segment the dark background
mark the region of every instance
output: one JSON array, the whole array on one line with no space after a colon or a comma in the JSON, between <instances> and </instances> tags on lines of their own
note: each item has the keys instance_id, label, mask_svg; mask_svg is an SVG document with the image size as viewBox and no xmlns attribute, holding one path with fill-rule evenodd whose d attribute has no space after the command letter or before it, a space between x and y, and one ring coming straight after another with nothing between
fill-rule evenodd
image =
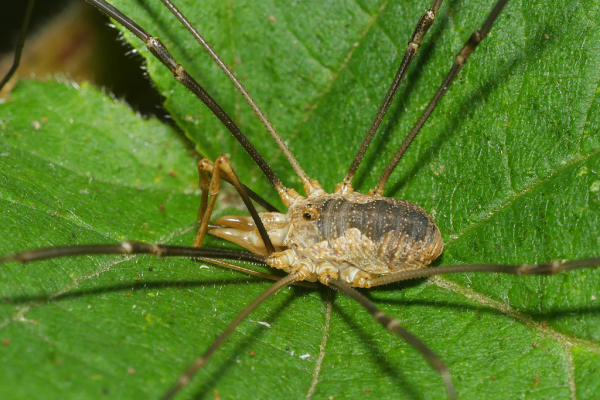
<instances>
[{"instance_id":1,"label":"dark background","mask_svg":"<svg viewBox=\"0 0 600 400\"><path fill-rule=\"evenodd\" d=\"M27 77L34 76L38 79L46 79L50 76L59 76L79 82L87 81L126 102L143 115L164 118L168 116L162 107L162 99L143 70L143 60L121 39L118 31L109 26L110 20L83 0L35 0L32 18L27 32L28 40L39 41L38 47L48 49L46 54L27 54L35 50L36 46L30 42L25 44L24 53L18 74ZM1 79L8 70L14 57L14 51L22 26L28 0L3 0L0 12L0 54L4 55L0 69ZM52 49L60 49L53 54Z\"/></svg>"}]
</instances>

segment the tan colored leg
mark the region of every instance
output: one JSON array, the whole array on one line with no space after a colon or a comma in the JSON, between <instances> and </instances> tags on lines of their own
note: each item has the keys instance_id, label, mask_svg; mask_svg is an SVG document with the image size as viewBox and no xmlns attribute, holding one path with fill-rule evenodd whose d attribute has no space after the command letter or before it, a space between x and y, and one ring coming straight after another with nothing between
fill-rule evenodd
<instances>
[{"instance_id":1,"label":"tan colored leg","mask_svg":"<svg viewBox=\"0 0 600 400\"><path fill-rule=\"evenodd\" d=\"M232 184L236 189L250 213L263 241L268 254L272 254L275 250L268 236L256 209L250 199L247 192L234 171L233 167L228 159L225 155L221 155L216 160L214 164L207 159L202 159L198 162L199 178L199 186L203 192L198 215L199 230L194 241L194 247L200 247L204 239L217 197L220 192L220 180L223 179ZM209 183L206 173L210 173L212 177Z\"/></svg>"},{"instance_id":2,"label":"tan colored leg","mask_svg":"<svg viewBox=\"0 0 600 400\"><path fill-rule=\"evenodd\" d=\"M202 169L201 165L205 159L201 159L198 163L199 182L199 186L202 192L201 197L201 201L198 213L197 222L199 229L193 243L193 247L201 247L205 235L208 227L208 223L212 214L212 207L210 213L207 213L210 190L209 181L206 172ZM216 201L216 194L215 196L214 195Z\"/></svg>"}]
</instances>

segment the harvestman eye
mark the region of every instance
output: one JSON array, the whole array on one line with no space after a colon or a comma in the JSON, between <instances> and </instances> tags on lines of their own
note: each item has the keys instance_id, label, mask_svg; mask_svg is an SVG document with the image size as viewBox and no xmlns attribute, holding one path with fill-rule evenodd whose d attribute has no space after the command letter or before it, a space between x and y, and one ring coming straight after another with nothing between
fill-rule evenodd
<instances>
[{"instance_id":1,"label":"harvestman eye","mask_svg":"<svg viewBox=\"0 0 600 400\"><path fill-rule=\"evenodd\" d=\"M439 385L445 389L448 398L455 399L468 390L453 380L453 371L427 343L427 339L413 335L402 320L390 315L355 288L364 289L412 279L444 275L482 272L518 275L550 275L576 269L595 267L600 263L600 257L565 262L559 261L530 265L472 264L428 267L443 251L442 233L430 213L418 205L405 200L385 196L386 185L395 168L457 77L469 57L486 38L508 1L499 0L459 50L439 88L384 169L376 185L362 194L354 188L354 177L395 95L442 4L442 0L435 0L418 21L394 80L355 156L342 180L331 193L326 192L315 178L309 177L265 115L221 59L211 50L197 31L169 0L161 1L210 54L239 91L262 123L302 183L305 195L285 185L268 162L245 136L241 129L204 88L171 54L162 41L137 23L103 0L86 0L114 19L145 43L149 51L165 65L177 80L201 100L232 134L274 188L288 211L282 212L242 183L236 173L236 166L224 154L213 161L205 158L198 161L199 186L202 192L197 218L198 231L191 247L125 241L119 244L95 244L40 248L0 257L0 263L27 262L58 257L99 254L148 254L160 257L185 257L216 264L275 282L235 317L231 323L202 355L189 358L189 367L165 391L164 399L172 398L188 385L240 323L260 304L282 288L294 284L315 287L316 283L333 288L359 304L392 335L396 335L418 351L440 377ZM233 186L248 210L249 216L229 215L214 219L212 214L224 181ZM232 250L203 246L207 234L235 243L247 250ZM284 271L288 275L269 274L236 265L237 260L252 262ZM15 58L17 66L23 43L20 39ZM25 17L26 25L31 11L31 5Z\"/></svg>"},{"instance_id":2,"label":"harvestman eye","mask_svg":"<svg viewBox=\"0 0 600 400\"><path fill-rule=\"evenodd\" d=\"M314 220L318 217L319 213L319 211L317 207L310 205L312 206L309 206L304 209L303 218L308 221Z\"/></svg>"}]
</instances>

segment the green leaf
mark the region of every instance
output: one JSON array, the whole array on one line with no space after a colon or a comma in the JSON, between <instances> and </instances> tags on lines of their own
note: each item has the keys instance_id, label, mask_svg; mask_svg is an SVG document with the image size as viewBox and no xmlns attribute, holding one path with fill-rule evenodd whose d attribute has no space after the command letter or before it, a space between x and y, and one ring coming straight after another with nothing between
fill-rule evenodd
<instances>
[{"instance_id":1,"label":"green leaf","mask_svg":"<svg viewBox=\"0 0 600 400\"><path fill-rule=\"evenodd\" d=\"M386 195L417 202L436 218L446 245L438 265L482 263L533 263L600 255L600 161L598 89L600 62L598 2L573 2L567 7L549 1L510 2L487 39L480 45L389 181ZM201 354L244 306L270 285L260 280L187 260L90 256L0 266L0 365L0 397L5 398L158 398L196 355ZM19 84L8 103L0 106L0 255L35 247L84 243L112 243L127 239L190 245L198 206L195 160L178 132L153 120L141 120L125 106L88 87L26 82ZM416 21L428 4L424 2L308 2L204 3L176 1L233 70L275 125L309 175L330 191L343 177L398 64ZM517 278L490 274L462 274L363 291L384 311L398 318L448 364L460 398L598 398L600 373L600 274L594 268L548 277ZM185 391L186 397L259 398L386 398L443 398L444 390L439 377L416 351L384 330L353 302L332 292L290 288L268 300L242 324ZM391 110L364 161L354 186L363 192L370 190L390 157L437 88L462 44L483 21L492 6L490 1L449 2L443 5ZM158 4L124 1L117 5L152 34L160 37L178 59L231 114L285 183L299 189L298 180L244 102L217 68ZM147 65L176 122L208 158L228 153L246 185L275 202L276 194L220 124L152 58Z\"/></svg>"}]
</instances>

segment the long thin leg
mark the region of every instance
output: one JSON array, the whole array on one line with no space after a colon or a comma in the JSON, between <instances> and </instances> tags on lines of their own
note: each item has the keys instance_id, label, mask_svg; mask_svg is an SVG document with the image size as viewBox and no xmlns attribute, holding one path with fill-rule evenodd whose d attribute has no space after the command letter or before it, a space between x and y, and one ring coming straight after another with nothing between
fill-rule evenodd
<instances>
[{"instance_id":1,"label":"long thin leg","mask_svg":"<svg viewBox=\"0 0 600 400\"><path fill-rule=\"evenodd\" d=\"M258 271L221 260L210 258L200 257L196 259L209 263L221 266L230 269L238 271L249 275L256 276L268 279L275 281L282 279L282 277L270 274L263 273ZM322 286L318 283L303 281L298 281L293 283L294 286L299 286L316 289Z\"/></svg>"},{"instance_id":2,"label":"long thin leg","mask_svg":"<svg viewBox=\"0 0 600 400\"><path fill-rule=\"evenodd\" d=\"M485 39L495 21L508 1L509 0L498 0L480 29L473 32L473 33L460 50L449 72L436 93L421 115L418 120L392 158L382 174L375 188L369 193L382 196L386 182L393 171L413 140L443 97L450 86L466 62L467 58L475 49L479 43Z\"/></svg>"},{"instance_id":3,"label":"long thin leg","mask_svg":"<svg viewBox=\"0 0 600 400\"><path fill-rule=\"evenodd\" d=\"M173 386L163 397L164 400L172 399L182 388L186 386L195 375L207 362L212 355L230 335L243 320L259 305L267 298L282 288L289 285L298 279L297 275L291 274L277 282L259 296L239 314L205 352L203 355L195 359L186 370L186 371L179 376L176 383Z\"/></svg>"},{"instance_id":4,"label":"long thin leg","mask_svg":"<svg viewBox=\"0 0 600 400\"><path fill-rule=\"evenodd\" d=\"M194 247L200 247L204 238L213 209L218 195L220 191L220 185L221 173L224 173L228 178L230 183L235 187L251 215L256 227L260 234L268 254L272 254L275 250L257 211L236 174L227 156L223 155L218 157L214 164L205 158L199 161L198 166L200 177L200 185L205 193L207 188L210 196L210 201L206 204L206 198L203 192L199 213L199 230L194 242ZM205 172L211 172L212 178L209 187L206 187L206 179Z\"/></svg>"},{"instance_id":5,"label":"long thin leg","mask_svg":"<svg viewBox=\"0 0 600 400\"><path fill-rule=\"evenodd\" d=\"M298 162L266 116L251 96L236 77L218 55L188 20L170 0L161 0L172 13L192 35L211 57L219 67L227 76L247 102L270 134L302 182L308 195L312 192L314 184L310 178L305 173Z\"/></svg>"},{"instance_id":6,"label":"long thin leg","mask_svg":"<svg viewBox=\"0 0 600 400\"><path fill-rule=\"evenodd\" d=\"M456 393L452 382L450 373L447 367L437 355L431 350L418 338L406 330L400 325L400 321L387 315L379 309L376 305L354 289L339 280L331 279L326 283L356 301L368 311L373 317L378 322L389 331L396 334L414 348L421 353L430 364L438 373L442 377L449 400L450 399L456 399Z\"/></svg>"},{"instance_id":7,"label":"long thin leg","mask_svg":"<svg viewBox=\"0 0 600 400\"><path fill-rule=\"evenodd\" d=\"M271 212L282 212L266 200L246 186L247 185L242 185L244 189L248 194L250 198L265 209L266 211ZM227 182L231 184L226 176L222 176L221 178L225 180Z\"/></svg>"},{"instance_id":8,"label":"long thin leg","mask_svg":"<svg viewBox=\"0 0 600 400\"><path fill-rule=\"evenodd\" d=\"M183 246L175 246L159 244L152 244L130 241L126 241L119 244L113 245L78 245L59 247L53 247L36 249L8 255L0 258L0 263L15 261L21 263L68 256L81 255L108 254L150 254L159 257L181 257L204 258L217 258L256 262L266 265L265 260L265 256L248 252L235 250L202 248Z\"/></svg>"},{"instance_id":9,"label":"long thin leg","mask_svg":"<svg viewBox=\"0 0 600 400\"><path fill-rule=\"evenodd\" d=\"M298 195L296 191L285 187L268 164L253 145L246 138L232 119L222 108L206 91L175 59L159 39L152 36L131 19L103 0L85 0L90 4L98 8L104 13L118 22L144 42L151 53L173 73L175 78L199 98L213 113L234 136L272 184L286 206L291 205Z\"/></svg>"},{"instance_id":10,"label":"long thin leg","mask_svg":"<svg viewBox=\"0 0 600 400\"><path fill-rule=\"evenodd\" d=\"M335 193L346 193L352 191L352 181L368 147L390 106L392 101L396 94L400 85L406 74L417 52L426 33L433 23L438 11L442 4L443 0L433 0L431 6L420 18L409 41L404 55L397 72L375 117L359 149L356 154L344 179L336 189Z\"/></svg>"},{"instance_id":11,"label":"long thin leg","mask_svg":"<svg viewBox=\"0 0 600 400\"><path fill-rule=\"evenodd\" d=\"M12 77L16 71L19 65L28 29L29 24L31 17L34 5L35 0L29 0L26 11L24 17L22 27L19 36L12 65L10 69L6 75L0 83L0 91Z\"/></svg>"},{"instance_id":12,"label":"long thin leg","mask_svg":"<svg viewBox=\"0 0 600 400\"><path fill-rule=\"evenodd\" d=\"M250 275L265 278L276 281L283 279L279 276L268 274L257 271L224 261L221 259L256 262L265 266L265 256L243 251L177 246L126 241L115 245L78 245L35 249L0 257L0 264L12 261L20 263L25 263L54 258L82 255L111 254L148 254L160 257L189 257L241 272ZM316 289L319 285L310 282L301 281L293 283L295 285Z\"/></svg>"},{"instance_id":13,"label":"long thin leg","mask_svg":"<svg viewBox=\"0 0 600 400\"><path fill-rule=\"evenodd\" d=\"M542 264L530 265L497 265L481 264L433 267L406 271L395 274L364 281L364 285L359 285L366 288L406 280L446 274L467 273L480 272L491 273L495 272L520 276L533 275L553 275L565 271L584 268L597 268L600 264L600 257L566 262L562 263L557 261Z\"/></svg>"},{"instance_id":14,"label":"long thin leg","mask_svg":"<svg viewBox=\"0 0 600 400\"><path fill-rule=\"evenodd\" d=\"M204 237L206 233L212 212L212 207L209 212L207 216L211 200L214 204L216 200L216 194L213 201L211 194L211 186L206 172L201 167L201 163L203 160L198 161L199 188L201 189L201 200L198 212L197 222L199 228L193 243L193 247L201 247ZM221 176L219 172L219 179Z\"/></svg>"}]
</instances>

